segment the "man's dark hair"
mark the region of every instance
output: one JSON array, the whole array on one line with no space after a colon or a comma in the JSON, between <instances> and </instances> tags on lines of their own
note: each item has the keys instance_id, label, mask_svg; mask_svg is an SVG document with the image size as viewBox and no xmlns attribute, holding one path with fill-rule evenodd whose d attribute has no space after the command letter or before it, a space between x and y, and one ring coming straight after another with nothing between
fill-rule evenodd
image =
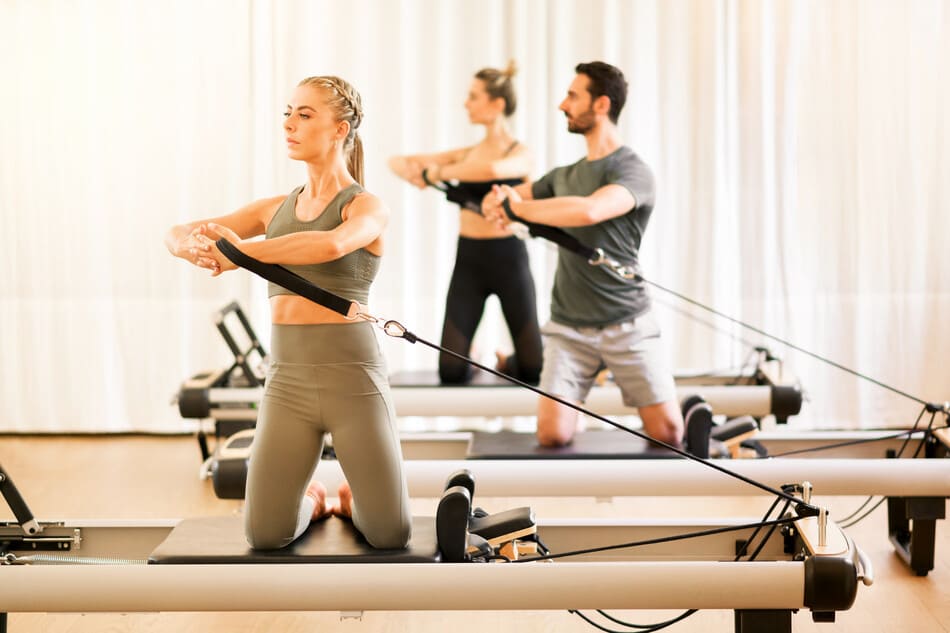
<instances>
[{"instance_id":1,"label":"man's dark hair","mask_svg":"<svg viewBox=\"0 0 950 633\"><path fill-rule=\"evenodd\" d=\"M628 84L621 70L613 65L598 61L586 63L580 63L575 68L576 73L583 74L589 78L588 90L593 100L606 94L610 101L609 119L616 124L626 100Z\"/></svg>"}]
</instances>

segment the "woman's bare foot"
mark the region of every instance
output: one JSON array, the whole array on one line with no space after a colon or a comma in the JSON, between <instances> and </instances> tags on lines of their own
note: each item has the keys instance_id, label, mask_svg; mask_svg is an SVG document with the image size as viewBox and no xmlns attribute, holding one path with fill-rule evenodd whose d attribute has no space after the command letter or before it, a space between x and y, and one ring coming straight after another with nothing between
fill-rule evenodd
<instances>
[{"instance_id":1,"label":"woman's bare foot","mask_svg":"<svg viewBox=\"0 0 950 633\"><path fill-rule=\"evenodd\" d=\"M339 504L330 509L331 513L344 518L352 518L352 492L348 482L344 481L338 489Z\"/></svg>"},{"instance_id":2,"label":"woman's bare foot","mask_svg":"<svg viewBox=\"0 0 950 633\"><path fill-rule=\"evenodd\" d=\"M327 492L325 486L319 482L315 481L310 483L305 493L309 497L313 499L315 503L312 515L311 520L317 520L329 515L331 512L326 503Z\"/></svg>"},{"instance_id":3,"label":"woman's bare foot","mask_svg":"<svg viewBox=\"0 0 950 633\"><path fill-rule=\"evenodd\" d=\"M495 369L503 373L507 373L507 355L499 350L495 351L496 358L496 362Z\"/></svg>"}]
</instances>

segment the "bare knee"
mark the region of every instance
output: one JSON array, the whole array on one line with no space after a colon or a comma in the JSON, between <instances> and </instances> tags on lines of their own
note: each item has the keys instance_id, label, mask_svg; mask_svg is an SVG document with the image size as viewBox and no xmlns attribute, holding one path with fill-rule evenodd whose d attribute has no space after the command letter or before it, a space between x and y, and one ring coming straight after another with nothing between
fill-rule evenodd
<instances>
[{"instance_id":1,"label":"bare knee","mask_svg":"<svg viewBox=\"0 0 950 633\"><path fill-rule=\"evenodd\" d=\"M660 428L655 428L648 434L652 437L667 444L679 447L682 440L682 427L675 424L671 422L664 422Z\"/></svg>"},{"instance_id":2,"label":"bare knee","mask_svg":"<svg viewBox=\"0 0 950 633\"><path fill-rule=\"evenodd\" d=\"M639 412L645 430L650 437L677 447L681 445L684 429L684 424L679 408L675 402L666 402L639 408Z\"/></svg>"},{"instance_id":3,"label":"bare knee","mask_svg":"<svg viewBox=\"0 0 950 633\"><path fill-rule=\"evenodd\" d=\"M540 445L546 447L560 447L565 446L571 443L575 434L574 430L569 430L558 427L550 428L544 427L539 424L537 432L537 438Z\"/></svg>"},{"instance_id":4,"label":"bare knee","mask_svg":"<svg viewBox=\"0 0 950 633\"><path fill-rule=\"evenodd\" d=\"M547 447L558 447L565 446L571 443L576 432L577 422L577 414L572 410L557 403L543 401L539 406L537 422L537 437L540 445Z\"/></svg>"}]
</instances>

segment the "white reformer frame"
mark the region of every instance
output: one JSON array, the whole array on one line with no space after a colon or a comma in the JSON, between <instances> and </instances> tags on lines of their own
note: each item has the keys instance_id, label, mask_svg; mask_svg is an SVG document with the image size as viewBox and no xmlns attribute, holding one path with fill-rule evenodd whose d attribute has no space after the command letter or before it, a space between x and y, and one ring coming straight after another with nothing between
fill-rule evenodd
<instances>
[{"instance_id":1,"label":"white reformer frame","mask_svg":"<svg viewBox=\"0 0 950 633\"><path fill-rule=\"evenodd\" d=\"M477 483L476 493L481 497L590 497L601 498L639 496L740 496L763 495L763 490L689 460L574 460L545 459L541 460L417 460L404 462L404 470L411 497L433 497L441 493L447 474L463 468L471 471ZM772 460L727 460L717 462L732 471L774 488L790 482L809 482L824 495L845 496L878 495L892 497L950 497L950 459L776 459ZM314 476L332 490L343 481L344 475L338 461L322 459Z\"/></svg>"},{"instance_id":2,"label":"white reformer frame","mask_svg":"<svg viewBox=\"0 0 950 633\"><path fill-rule=\"evenodd\" d=\"M548 496L609 497L666 495L675 496L739 496L762 493L756 488L707 468L697 461L681 459L464 459L470 432L401 434L405 473L410 495L427 497L439 494L446 474L463 468L472 471L479 483L479 495L491 497L539 497ZM808 481L828 495L872 495L904 497L950 497L950 459L814 458L793 458L715 460L715 464L775 488L790 481ZM247 460L254 431L250 429L235 434L219 448L214 458L221 462ZM342 483L343 474L337 461L321 460L315 477L332 489ZM211 476L206 464L202 469L202 476ZM921 439L919 435L909 446L913 449ZM830 441L841 441L837 433Z\"/></svg>"},{"instance_id":3,"label":"white reformer frame","mask_svg":"<svg viewBox=\"0 0 950 633\"><path fill-rule=\"evenodd\" d=\"M533 416L537 413L538 395L531 391L505 386L393 386L391 391L394 407L399 417L436 417L440 416L483 417ZM694 395L702 396L717 414L729 416L749 415L760 417L772 415L774 387L766 385L690 385L677 387L677 400ZM211 388L207 389L207 400L214 405L208 412L209 417L216 419L242 420L254 421L257 415L256 408L239 409L237 405L260 402L263 387L243 388ZM604 415L631 416L638 414L636 408L626 406L622 401L620 389L613 384L593 387L586 401L585 406Z\"/></svg>"}]
</instances>

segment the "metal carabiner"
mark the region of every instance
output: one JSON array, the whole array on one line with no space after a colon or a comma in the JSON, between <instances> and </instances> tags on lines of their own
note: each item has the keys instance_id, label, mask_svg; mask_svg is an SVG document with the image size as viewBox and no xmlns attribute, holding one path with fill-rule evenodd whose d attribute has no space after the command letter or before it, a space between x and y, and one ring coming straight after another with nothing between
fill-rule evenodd
<instances>
[{"instance_id":1,"label":"metal carabiner","mask_svg":"<svg viewBox=\"0 0 950 633\"><path fill-rule=\"evenodd\" d=\"M593 266L604 266L612 272L625 280L636 279L637 273L633 267L622 265L614 259L607 257L602 248L596 248L595 251L596 256L588 260L588 263Z\"/></svg>"},{"instance_id":2,"label":"metal carabiner","mask_svg":"<svg viewBox=\"0 0 950 633\"><path fill-rule=\"evenodd\" d=\"M382 331L389 336L396 338L401 338L406 334L407 330L402 324L394 320L389 320L384 323L381 326Z\"/></svg>"},{"instance_id":3,"label":"metal carabiner","mask_svg":"<svg viewBox=\"0 0 950 633\"><path fill-rule=\"evenodd\" d=\"M592 258L588 259L588 264L595 266L604 265L608 261L605 254L604 250L601 248L594 249L596 256Z\"/></svg>"},{"instance_id":4,"label":"metal carabiner","mask_svg":"<svg viewBox=\"0 0 950 633\"><path fill-rule=\"evenodd\" d=\"M344 318L347 320L354 321L358 319L361 319L375 325L380 323L380 319L362 311L363 307L358 301L352 301Z\"/></svg>"},{"instance_id":5,"label":"metal carabiner","mask_svg":"<svg viewBox=\"0 0 950 633\"><path fill-rule=\"evenodd\" d=\"M637 274L634 268L629 266L621 265L617 262L610 259L606 264L610 270L625 280L632 280L637 278Z\"/></svg>"}]
</instances>

